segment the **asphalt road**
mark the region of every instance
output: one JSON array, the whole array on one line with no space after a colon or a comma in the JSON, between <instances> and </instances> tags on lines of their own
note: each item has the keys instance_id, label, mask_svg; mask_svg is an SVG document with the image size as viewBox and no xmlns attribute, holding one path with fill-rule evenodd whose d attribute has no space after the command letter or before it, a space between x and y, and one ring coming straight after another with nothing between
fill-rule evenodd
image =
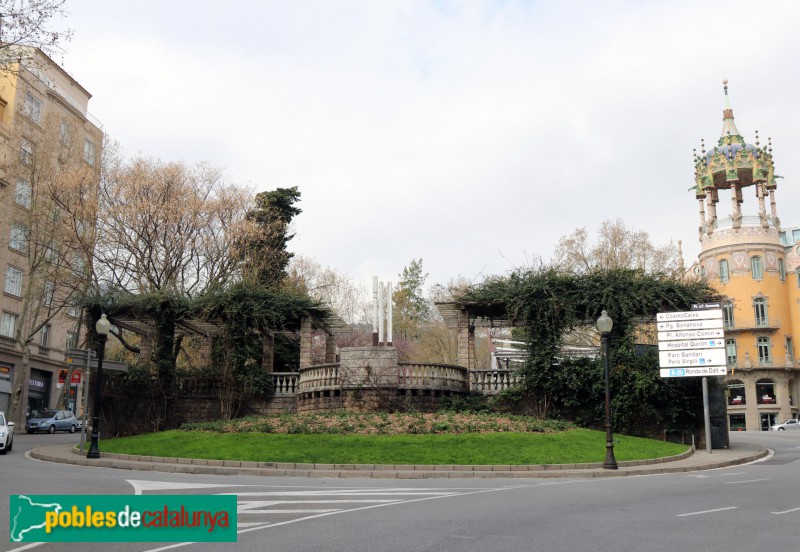
<instances>
[{"instance_id":1,"label":"asphalt road","mask_svg":"<svg viewBox=\"0 0 800 552\"><path fill-rule=\"evenodd\" d=\"M238 542L234 544L138 543L108 544L17 544L8 542L8 499L0 501L0 550L137 552L169 550L234 551L437 551L649 551L702 550L708 552L738 550L795 551L800 535L800 432L758 433L734 433L732 440L758 443L775 451L773 456L752 464L702 472L613 478L517 480L506 479L434 480L357 480L187 475L49 464L27 458L23 452L42 443L78 442L78 435L17 435L13 451L0 459L0 489L3 494L124 494L233 493L238 495Z\"/></svg>"}]
</instances>

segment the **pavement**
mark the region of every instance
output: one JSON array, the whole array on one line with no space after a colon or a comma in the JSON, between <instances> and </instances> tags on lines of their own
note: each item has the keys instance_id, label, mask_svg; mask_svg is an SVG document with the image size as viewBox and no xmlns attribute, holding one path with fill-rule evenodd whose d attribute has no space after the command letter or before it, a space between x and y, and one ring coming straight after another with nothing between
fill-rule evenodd
<instances>
[{"instance_id":1,"label":"pavement","mask_svg":"<svg viewBox=\"0 0 800 552\"><path fill-rule=\"evenodd\" d=\"M313 477L395 479L472 478L547 478L610 477L688 472L714 469L749 463L765 457L771 452L766 448L748 443L732 443L729 449L714 449L710 455L704 450L692 450L677 456L638 461L619 462L617 470L603 469L602 463L582 464L514 465L391 465L369 464L311 464L192 459L101 453L101 459L88 459L72 444L43 445L32 449L28 454L35 459L65 464L135 470L193 474L266 476L281 477L294 476Z\"/></svg>"}]
</instances>

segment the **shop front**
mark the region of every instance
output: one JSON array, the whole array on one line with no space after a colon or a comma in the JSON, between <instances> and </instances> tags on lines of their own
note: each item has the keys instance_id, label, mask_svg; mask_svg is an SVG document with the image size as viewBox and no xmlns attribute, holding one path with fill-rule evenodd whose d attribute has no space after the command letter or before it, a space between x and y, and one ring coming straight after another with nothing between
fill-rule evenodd
<instances>
[{"instance_id":1,"label":"shop front","mask_svg":"<svg viewBox=\"0 0 800 552\"><path fill-rule=\"evenodd\" d=\"M50 402L50 397L52 378L52 373L47 371L35 369L32 368L29 380L28 403L28 411L29 415L43 411L51 407Z\"/></svg>"}]
</instances>

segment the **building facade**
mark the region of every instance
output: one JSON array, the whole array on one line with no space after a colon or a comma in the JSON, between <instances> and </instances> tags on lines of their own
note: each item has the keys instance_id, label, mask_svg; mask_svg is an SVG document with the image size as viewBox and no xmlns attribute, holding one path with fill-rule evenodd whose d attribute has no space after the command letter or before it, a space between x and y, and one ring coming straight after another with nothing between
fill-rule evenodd
<instances>
[{"instance_id":1,"label":"building facade","mask_svg":"<svg viewBox=\"0 0 800 552\"><path fill-rule=\"evenodd\" d=\"M71 301L87 284L91 259L94 219L89 220L88 209L96 198L103 133L100 125L88 112L89 92L40 50L20 49L19 63L0 69L0 268L3 272L4 289L0 301L0 408L19 424L33 411L66 407L80 413L82 409L81 370L73 374L65 360L67 349L79 345L80 312Z\"/></svg>"},{"instance_id":2,"label":"building facade","mask_svg":"<svg viewBox=\"0 0 800 552\"><path fill-rule=\"evenodd\" d=\"M776 184L771 141L762 146L756 133L754 144L747 143L736 127L728 95L727 81L724 81L725 99L722 132L717 144L706 151L704 143L699 155L695 152L695 191L699 206L701 253L692 269L695 275L705 277L721 293L728 373L725 379L729 426L731 430L767 430L775 423L798 416L798 369L795 358L796 329L800 328L800 230L782 228L777 210Z\"/></svg>"}]
</instances>

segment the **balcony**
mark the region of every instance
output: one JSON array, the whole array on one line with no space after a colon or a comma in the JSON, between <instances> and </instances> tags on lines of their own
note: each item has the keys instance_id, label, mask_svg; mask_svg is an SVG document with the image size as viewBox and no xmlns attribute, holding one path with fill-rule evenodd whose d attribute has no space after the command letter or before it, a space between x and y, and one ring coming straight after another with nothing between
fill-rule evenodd
<instances>
[{"instance_id":1,"label":"balcony","mask_svg":"<svg viewBox=\"0 0 800 552\"><path fill-rule=\"evenodd\" d=\"M757 322L748 320L743 322L735 322L732 324L724 323L724 332L742 332L765 331L775 332L781 328L781 320L773 319L766 320Z\"/></svg>"}]
</instances>

